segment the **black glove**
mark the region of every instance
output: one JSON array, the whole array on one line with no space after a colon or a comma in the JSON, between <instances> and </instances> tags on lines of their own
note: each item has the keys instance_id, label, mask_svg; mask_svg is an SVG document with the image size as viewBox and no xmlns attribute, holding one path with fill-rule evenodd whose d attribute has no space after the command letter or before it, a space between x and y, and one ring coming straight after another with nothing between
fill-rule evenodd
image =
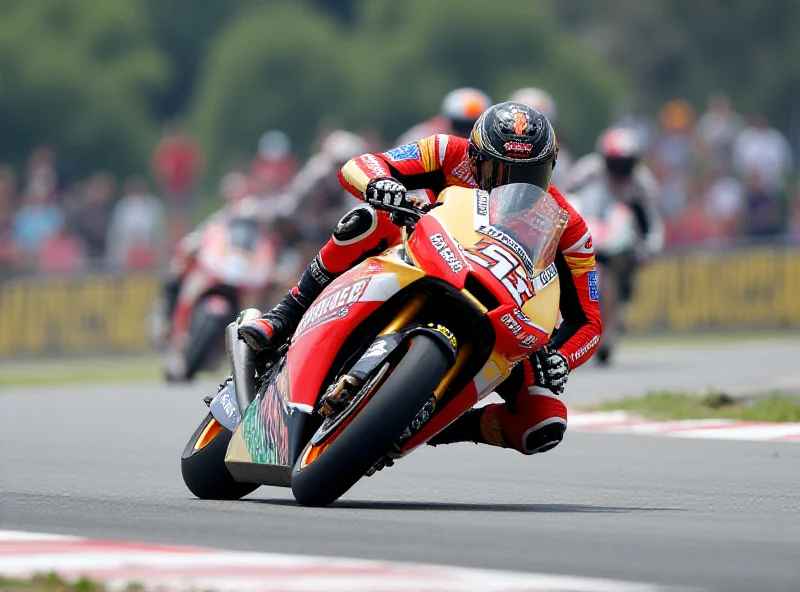
<instances>
[{"instance_id":1,"label":"black glove","mask_svg":"<svg viewBox=\"0 0 800 592\"><path fill-rule=\"evenodd\" d=\"M368 184L365 193L367 201L377 200L388 206L409 207L413 207L413 202L407 198L407 191L404 185L394 179L389 177L374 179Z\"/></svg>"},{"instance_id":2,"label":"black glove","mask_svg":"<svg viewBox=\"0 0 800 592\"><path fill-rule=\"evenodd\" d=\"M535 376L536 385L546 388L556 395L561 395L565 388L568 379L569 371L569 367L566 357L557 351L544 347L533 355L531 361Z\"/></svg>"}]
</instances>

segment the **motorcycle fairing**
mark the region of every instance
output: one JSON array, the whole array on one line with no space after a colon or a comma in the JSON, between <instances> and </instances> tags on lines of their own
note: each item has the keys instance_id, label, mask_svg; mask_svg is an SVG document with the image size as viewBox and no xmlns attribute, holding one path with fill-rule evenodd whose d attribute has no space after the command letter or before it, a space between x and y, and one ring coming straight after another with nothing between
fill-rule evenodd
<instances>
[{"instance_id":1,"label":"motorcycle fairing","mask_svg":"<svg viewBox=\"0 0 800 592\"><path fill-rule=\"evenodd\" d=\"M292 403L286 358L262 386L256 398L249 407L234 433L226 453L225 462L234 479L244 482L287 487L291 486L291 472L294 462L302 449L305 423L313 409Z\"/></svg>"}]
</instances>

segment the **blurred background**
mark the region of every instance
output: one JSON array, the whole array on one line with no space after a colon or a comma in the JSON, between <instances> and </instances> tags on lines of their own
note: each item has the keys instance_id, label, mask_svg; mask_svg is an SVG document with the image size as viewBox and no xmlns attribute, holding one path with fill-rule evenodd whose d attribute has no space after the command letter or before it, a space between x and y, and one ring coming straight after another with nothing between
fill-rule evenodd
<instances>
[{"instance_id":1,"label":"blurred background","mask_svg":"<svg viewBox=\"0 0 800 592\"><path fill-rule=\"evenodd\" d=\"M489 3L479 0L112 0L4 0L0 5L0 358L146 352L150 347L143 327L182 239L208 216L247 197L256 197L271 259L271 276L261 295L262 307L272 303L296 277L327 237L348 199L330 202L330 191L310 192L300 209L293 203L297 172L336 129L358 133L368 150L385 150L407 129L438 114L443 97L457 86L478 87L499 103L523 86L544 88L555 101L559 141L576 158L594 151L600 132L619 121L638 129L646 144L645 161L661 185L659 207L665 223L665 252L642 269L626 326L629 332L790 329L800 326L800 66L800 3L793 0L642 0L505 0Z\"/></svg>"}]
</instances>

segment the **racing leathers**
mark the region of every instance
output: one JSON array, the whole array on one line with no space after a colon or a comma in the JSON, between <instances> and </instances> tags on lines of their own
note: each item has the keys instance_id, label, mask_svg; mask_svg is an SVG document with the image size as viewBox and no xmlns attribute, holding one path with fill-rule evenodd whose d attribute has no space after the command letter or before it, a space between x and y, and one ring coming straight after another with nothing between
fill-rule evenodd
<instances>
[{"instance_id":1,"label":"racing leathers","mask_svg":"<svg viewBox=\"0 0 800 592\"><path fill-rule=\"evenodd\" d=\"M472 441L513 448L525 454L532 454L550 449L561 441L567 424L567 410L560 398L554 394L562 392L568 371L579 366L591 357L600 341L602 326L598 307L594 251L590 234L583 220L553 186L548 192L569 215L569 221L560 241L556 264L561 282L560 308L563 321L547 348L516 366L508 380L496 389L505 402L471 410L430 441L433 445L461 441ZM384 188L390 199L404 187L421 199L432 199L447 186L476 187L468 155L468 140L454 136L434 135L380 154L366 154L350 160L340 171L339 180L348 191L362 199L367 190L374 192L376 186ZM367 257L400 243L400 230L385 212L379 212L366 203L353 209L342 218L330 239L304 273L299 283L274 310L296 320L320 292L333 279ZM264 327L271 337L272 327Z\"/></svg>"}]
</instances>

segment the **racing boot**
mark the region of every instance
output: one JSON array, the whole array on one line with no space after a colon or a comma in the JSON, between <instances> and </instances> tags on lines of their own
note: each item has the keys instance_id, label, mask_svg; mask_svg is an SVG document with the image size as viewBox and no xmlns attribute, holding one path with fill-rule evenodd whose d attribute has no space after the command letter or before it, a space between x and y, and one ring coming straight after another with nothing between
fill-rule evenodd
<instances>
[{"instance_id":1,"label":"racing boot","mask_svg":"<svg viewBox=\"0 0 800 592\"><path fill-rule=\"evenodd\" d=\"M487 443L481 428L481 420L484 409L480 408L478 409L470 409L426 443L432 446L462 442Z\"/></svg>"},{"instance_id":2,"label":"racing boot","mask_svg":"<svg viewBox=\"0 0 800 592\"><path fill-rule=\"evenodd\" d=\"M295 331L303 315L327 285L335 279L335 275L329 272L322 264L318 254L303 273L297 286L291 289L279 304L260 318L243 322L238 329L238 335L249 347L258 352L274 351L286 342Z\"/></svg>"}]
</instances>

